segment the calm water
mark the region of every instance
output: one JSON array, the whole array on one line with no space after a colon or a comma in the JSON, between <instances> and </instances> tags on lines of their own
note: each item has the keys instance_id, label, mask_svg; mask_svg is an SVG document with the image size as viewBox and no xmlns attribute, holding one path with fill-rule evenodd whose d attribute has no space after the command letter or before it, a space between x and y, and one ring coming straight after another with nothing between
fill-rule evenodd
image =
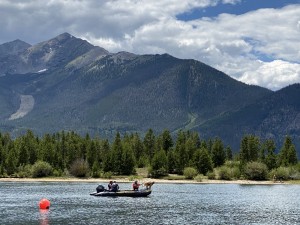
<instances>
[{"instance_id":1,"label":"calm water","mask_svg":"<svg viewBox=\"0 0 300 225\"><path fill-rule=\"evenodd\" d=\"M300 224L300 185L248 185L226 184L155 184L151 196L144 198L119 197L115 198L90 196L89 193L94 191L97 185L96 183L50 183L40 182L36 183L6 182L0 182L0 225L35 224L45 225L56 224L154 224L278 224ZM44 197L51 201L50 210L40 211L38 207L39 202ZM130 189L131 183L120 184L120 189Z\"/></svg>"}]
</instances>

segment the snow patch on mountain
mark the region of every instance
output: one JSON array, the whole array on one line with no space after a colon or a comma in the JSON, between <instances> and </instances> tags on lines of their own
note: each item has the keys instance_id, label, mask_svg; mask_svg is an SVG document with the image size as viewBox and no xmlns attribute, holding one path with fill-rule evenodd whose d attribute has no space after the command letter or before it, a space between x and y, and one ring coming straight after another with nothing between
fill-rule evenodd
<instances>
[{"instance_id":1,"label":"snow patch on mountain","mask_svg":"<svg viewBox=\"0 0 300 225\"><path fill-rule=\"evenodd\" d=\"M41 70L40 70L36 73L41 73L47 71L47 69L43 69Z\"/></svg>"}]
</instances>

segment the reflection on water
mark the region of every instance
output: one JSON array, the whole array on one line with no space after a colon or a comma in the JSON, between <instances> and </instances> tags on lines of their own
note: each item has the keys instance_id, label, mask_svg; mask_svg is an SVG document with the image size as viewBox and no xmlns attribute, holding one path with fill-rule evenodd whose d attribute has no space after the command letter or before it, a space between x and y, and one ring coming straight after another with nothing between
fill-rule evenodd
<instances>
[{"instance_id":1,"label":"reflection on water","mask_svg":"<svg viewBox=\"0 0 300 225\"><path fill-rule=\"evenodd\" d=\"M151 196L144 198L133 198L119 197L115 198L90 196L89 193L94 192L98 183L53 183L37 182L33 183L9 182L0 182L0 225L37 224L43 225L64 224L148 224L264 224L300 224L300 189L298 185L252 185L218 184L155 184ZM41 198L48 198L51 202L50 210L39 210L38 203ZM132 185L128 183L120 183L120 189L128 189Z\"/></svg>"},{"instance_id":2,"label":"reflection on water","mask_svg":"<svg viewBox=\"0 0 300 225\"><path fill-rule=\"evenodd\" d=\"M49 213L50 213L48 209L41 209L39 210L40 214L39 221L41 222L38 224L43 225L49 225Z\"/></svg>"}]
</instances>

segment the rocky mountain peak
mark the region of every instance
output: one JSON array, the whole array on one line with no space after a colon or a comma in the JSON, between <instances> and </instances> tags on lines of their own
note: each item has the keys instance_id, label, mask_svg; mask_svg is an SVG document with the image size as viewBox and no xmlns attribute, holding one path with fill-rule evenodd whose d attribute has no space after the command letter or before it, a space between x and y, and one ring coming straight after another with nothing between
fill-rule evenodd
<instances>
[{"instance_id":1,"label":"rocky mountain peak","mask_svg":"<svg viewBox=\"0 0 300 225\"><path fill-rule=\"evenodd\" d=\"M17 39L16 40L2 44L1 46L0 44L0 55L13 55L21 52L25 50L31 46L31 45L21 40Z\"/></svg>"},{"instance_id":2,"label":"rocky mountain peak","mask_svg":"<svg viewBox=\"0 0 300 225\"><path fill-rule=\"evenodd\" d=\"M54 38L58 39L62 39L60 40L72 38L74 37L70 34L66 32L65 32L61 34L60 34L56 37Z\"/></svg>"}]
</instances>

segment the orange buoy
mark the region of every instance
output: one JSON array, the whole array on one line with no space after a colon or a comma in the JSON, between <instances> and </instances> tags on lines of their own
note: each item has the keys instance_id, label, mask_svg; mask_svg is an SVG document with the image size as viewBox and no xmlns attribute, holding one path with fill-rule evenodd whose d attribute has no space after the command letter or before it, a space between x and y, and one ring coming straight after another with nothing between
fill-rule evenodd
<instances>
[{"instance_id":1,"label":"orange buoy","mask_svg":"<svg viewBox=\"0 0 300 225\"><path fill-rule=\"evenodd\" d=\"M40 209L49 209L50 207L50 201L47 199L44 198L40 200L39 205Z\"/></svg>"}]
</instances>

